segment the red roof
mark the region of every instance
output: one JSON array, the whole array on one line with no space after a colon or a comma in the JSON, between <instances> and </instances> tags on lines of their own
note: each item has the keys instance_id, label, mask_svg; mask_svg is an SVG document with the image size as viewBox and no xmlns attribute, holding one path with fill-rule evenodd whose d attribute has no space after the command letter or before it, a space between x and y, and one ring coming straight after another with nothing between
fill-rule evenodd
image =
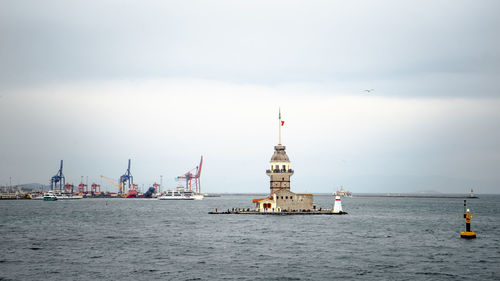
<instances>
[{"instance_id":1,"label":"red roof","mask_svg":"<svg viewBox=\"0 0 500 281\"><path fill-rule=\"evenodd\" d=\"M254 199L253 198L253 203L255 203L266 200L273 200L272 197L266 197L268 198Z\"/></svg>"}]
</instances>

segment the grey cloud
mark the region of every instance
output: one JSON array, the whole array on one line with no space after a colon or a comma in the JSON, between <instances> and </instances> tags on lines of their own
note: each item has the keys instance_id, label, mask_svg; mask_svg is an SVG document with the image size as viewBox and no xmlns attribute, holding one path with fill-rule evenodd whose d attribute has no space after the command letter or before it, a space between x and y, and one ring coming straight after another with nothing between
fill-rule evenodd
<instances>
[{"instance_id":1,"label":"grey cloud","mask_svg":"<svg viewBox=\"0 0 500 281\"><path fill-rule=\"evenodd\" d=\"M17 1L4 2L0 21L0 34L3 42L0 47L0 78L3 85L13 87L29 83L43 83L48 81L157 78L162 77L187 77L239 82L249 82L275 84L299 81L304 82L334 83L348 81L362 83L409 80L403 89L422 83L429 83L430 93L407 93L407 95L447 95L441 85L456 83L456 77L467 80L469 75L473 81L480 79L481 83L464 83L469 92L448 94L467 96L472 92L485 96L499 95L495 78L500 74L500 40L497 35L500 21L496 14L500 6L496 1L467 2L445 1L421 1L409 4L401 1L316 1L312 2L294 1L209 1L174 1L168 2L146 1L135 2L111 1L100 2L78 1ZM440 81L419 81L422 76L438 74L446 78ZM406 95L400 89L398 95Z\"/></svg>"},{"instance_id":2,"label":"grey cloud","mask_svg":"<svg viewBox=\"0 0 500 281\"><path fill-rule=\"evenodd\" d=\"M494 129L500 118L496 109L500 95L500 22L498 1L122 1L20 1L0 1L0 126L5 134L0 142L0 184L10 177L45 183L56 170L60 159L65 159L68 177L75 182L83 175L120 175L127 159L132 157L134 173L143 183L153 182L161 174L170 179L197 163L200 153L206 156L208 174L203 181L215 191L264 192L268 183L264 171L274 143L274 109L281 104L287 113L287 144L297 174L293 177L296 190L330 192L320 174L330 174L332 162L348 164L334 166L334 181L362 191L414 190L434 188L452 192L476 183L482 192L497 192L500 134ZM236 190L228 190L244 176L249 179ZM364 89L376 89L369 95Z\"/></svg>"}]
</instances>

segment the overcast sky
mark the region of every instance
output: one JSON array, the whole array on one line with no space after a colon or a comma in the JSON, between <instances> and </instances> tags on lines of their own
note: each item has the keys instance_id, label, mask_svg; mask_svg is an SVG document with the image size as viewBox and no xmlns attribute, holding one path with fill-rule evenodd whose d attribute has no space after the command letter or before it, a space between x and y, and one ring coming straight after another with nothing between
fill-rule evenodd
<instances>
[{"instance_id":1,"label":"overcast sky","mask_svg":"<svg viewBox=\"0 0 500 281\"><path fill-rule=\"evenodd\" d=\"M132 172L136 183L145 188L162 177L166 189L176 186L174 178L197 166L203 154L202 192L269 192L269 178L264 174L278 139L278 107L284 119L283 140L295 171L291 185L295 192L331 192L341 185L354 192L412 192L430 190L446 193L464 193L473 188L480 193L500 193L500 16L500 1L21 1L0 1L0 185L32 182L47 184L58 168L61 158L65 161L64 173L68 182L78 184L82 175L100 183L99 175L104 175L116 180L126 170L127 160L132 158ZM101 182L107 189L115 191L108 183Z\"/></svg>"}]
</instances>

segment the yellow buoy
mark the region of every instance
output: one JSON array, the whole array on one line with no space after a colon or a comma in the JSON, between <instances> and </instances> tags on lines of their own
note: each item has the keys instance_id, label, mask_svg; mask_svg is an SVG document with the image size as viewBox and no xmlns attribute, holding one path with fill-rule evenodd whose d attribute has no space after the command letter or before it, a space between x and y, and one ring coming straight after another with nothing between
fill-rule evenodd
<instances>
[{"instance_id":1,"label":"yellow buoy","mask_svg":"<svg viewBox=\"0 0 500 281\"><path fill-rule=\"evenodd\" d=\"M472 232L470 229L470 224L472 217L473 219L473 214L471 213L469 209L466 208L466 200L464 200L464 212L463 217L465 218L466 222L466 230L467 231L459 233L461 234L461 238L468 239L472 239L476 238L476 232Z\"/></svg>"}]
</instances>

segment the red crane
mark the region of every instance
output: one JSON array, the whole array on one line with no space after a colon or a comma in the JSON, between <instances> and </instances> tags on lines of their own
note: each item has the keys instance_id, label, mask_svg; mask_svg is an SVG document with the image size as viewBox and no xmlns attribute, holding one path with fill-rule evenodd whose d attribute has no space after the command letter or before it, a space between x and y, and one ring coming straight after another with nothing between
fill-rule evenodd
<instances>
[{"instance_id":1,"label":"red crane","mask_svg":"<svg viewBox=\"0 0 500 281\"><path fill-rule=\"evenodd\" d=\"M64 191L69 193L69 192L73 193L74 185L72 184L65 184L64 187Z\"/></svg>"},{"instance_id":2,"label":"red crane","mask_svg":"<svg viewBox=\"0 0 500 281\"><path fill-rule=\"evenodd\" d=\"M83 194L86 193L84 194L88 193L88 185L87 185L82 182L82 184L81 182L78 186L78 192Z\"/></svg>"},{"instance_id":3,"label":"red crane","mask_svg":"<svg viewBox=\"0 0 500 281\"><path fill-rule=\"evenodd\" d=\"M153 186L155 189L155 193L160 194L161 192L160 188L160 184L159 184L155 182L153 185Z\"/></svg>"},{"instance_id":4,"label":"red crane","mask_svg":"<svg viewBox=\"0 0 500 281\"><path fill-rule=\"evenodd\" d=\"M203 156L201 156L201 160L199 166L196 167L192 169L187 172L182 176L178 176L175 180L179 180L183 179L186 180L186 190L191 191L193 191L193 187L192 182L194 179L194 192L198 194L202 193L201 192L201 186L200 177L202 168L203 160Z\"/></svg>"},{"instance_id":5,"label":"red crane","mask_svg":"<svg viewBox=\"0 0 500 281\"><path fill-rule=\"evenodd\" d=\"M91 186L91 193L96 194L101 193L101 186L99 184L93 183ZM100 191L97 191L98 190Z\"/></svg>"}]
</instances>

